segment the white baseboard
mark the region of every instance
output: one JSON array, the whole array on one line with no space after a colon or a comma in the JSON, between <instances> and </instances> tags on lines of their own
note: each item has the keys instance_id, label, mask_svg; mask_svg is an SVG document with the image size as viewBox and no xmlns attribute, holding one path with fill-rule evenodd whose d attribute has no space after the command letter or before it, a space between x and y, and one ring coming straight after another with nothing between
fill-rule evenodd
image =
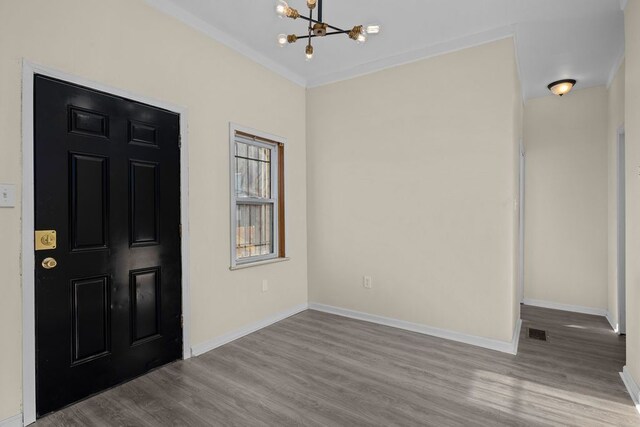
<instances>
[{"instance_id":1,"label":"white baseboard","mask_svg":"<svg viewBox=\"0 0 640 427\"><path fill-rule=\"evenodd\" d=\"M640 413L640 386L636 382L629 371L626 365L623 368L623 372L619 373L631 397L638 412Z\"/></svg>"},{"instance_id":2,"label":"white baseboard","mask_svg":"<svg viewBox=\"0 0 640 427\"><path fill-rule=\"evenodd\" d=\"M517 355L519 342L522 326L522 319L519 318L514 329L513 335L511 343L513 347L513 352L512 350L511 354Z\"/></svg>"},{"instance_id":3,"label":"white baseboard","mask_svg":"<svg viewBox=\"0 0 640 427\"><path fill-rule=\"evenodd\" d=\"M306 304L302 304L276 314L264 319L245 326L241 328L208 341L192 346L191 350L193 356L198 356L228 343L264 328L282 320L306 310L309 306Z\"/></svg>"},{"instance_id":4,"label":"white baseboard","mask_svg":"<svg viewBox=\"0 0 640 427\"><path fill-rule=\"evenodd\" d=\"M23 425L23 418L22 414L18 414L3 420L0 420L0 427L22 427Z\"/></svg>"},{"instance_id":5,"label":"white baseboard","mask_svg":"<svg viewBox=\"0 0 640 427\"><path fill-rule=\"evenodd\" d=\"M515 328L511 342L496 340L433 327L385 317L317 303L309 303L309 309L310 309L341 316L401 329L450 340L485 348L511 354L517 354L518 343L521 326L521 320L519 319Z\"/></svg>"},{"instance_id":6,"label":"white baseboard","mask_svg":"<svg viewBox=\"0 0 640 427\"><path fill-rule=\"evenodd\" d=\"M523 304L526 305L559 310L592 315L605 316L607 315L607 310L605 309L586 307L546 301L530 299L523 299Z\"/></svg>"},{"instance_id":7,"label":"white baseboard","mask_svg":"<svg viewBox=\"0 0 640 427\"><path fill-rule=\"evenodd\" d=\"M614 332L619 334L620 333L619 329L619 325L611 316L611 314L608 310L605 317L611 326Z\"/></svg>"}]
</instances>

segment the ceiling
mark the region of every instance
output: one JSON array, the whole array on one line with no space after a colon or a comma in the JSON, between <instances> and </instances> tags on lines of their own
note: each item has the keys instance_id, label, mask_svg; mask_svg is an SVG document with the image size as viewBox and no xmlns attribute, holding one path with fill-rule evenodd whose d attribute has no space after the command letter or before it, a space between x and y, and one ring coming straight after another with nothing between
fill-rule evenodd
<instances>
[{"instance_id":1,"label":"ceiling","mask_svg":"<svg viewBox=\"0 0 640 427\"><path fill-rule=\"evenodd\" d=\"M546 84L564 78L578 79L577 88L608 84L624 55L624 0L324 0L324 21L342 28L349 28L355 25L377 23L383 27L380 34L359 45L344 36L334 36L314 41L315 56L312 62L304 61L304 46L302 42L281 48L275 43L278 33L305 33L305 21L278 18L275 14L275 0L145 0L151 4L301 85L311 87L349 78L397 65L515 35L516 48L524 99L548 95ZM302 12L305 8L305 0L289 0L289 4Z\"/></svg>"}]
</instances>

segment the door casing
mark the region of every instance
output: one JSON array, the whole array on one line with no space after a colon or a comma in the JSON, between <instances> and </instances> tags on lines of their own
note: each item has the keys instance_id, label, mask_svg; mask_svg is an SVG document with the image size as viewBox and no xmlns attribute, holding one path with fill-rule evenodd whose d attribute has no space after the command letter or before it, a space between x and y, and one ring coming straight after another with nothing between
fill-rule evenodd
<instances>
[{"instance_id":1,"label":"door casing","mask_svg":"<svg viewBox=\"0 0 640 427\"><path fill-rule=\"evenodd\" d=\"M626 196L625 192L626 184L626 169L625 154L626 150L625 141L625 134L624 125L618 129L616 137L616 218L617 239L616 237L617 252L616 268L617 270L617 281L616 285L617 293L617 309L618 317L617 334L626 334L626 249L625 245L626 237L626 214L625 210L626 202Z\"/></svg>"},{"instance_id":2,"label":"door casing","mask_svg":"<svg viewBox=\"0 0 640 427\"><path fill-rule=\"evenodd\" d=\"M38 65L23 58L22 67L22 196L21 205L22 222L21 226L22 238L21 258L22 276L22 327L23 335L22 358L22 373L23 391L22 406L23 426L36 421L36 371L35 324L35 291L34 220L34 199L34 77L36 73L68 82L160 108L179 114L180 120L180 197L182 237L181 244L183 336L183 359L191 358L190 331L190 324L189 237L189 182L188 178L189 166L187 130L187 108L139 95L44 66Z\"/></svg>"}]
</instances>

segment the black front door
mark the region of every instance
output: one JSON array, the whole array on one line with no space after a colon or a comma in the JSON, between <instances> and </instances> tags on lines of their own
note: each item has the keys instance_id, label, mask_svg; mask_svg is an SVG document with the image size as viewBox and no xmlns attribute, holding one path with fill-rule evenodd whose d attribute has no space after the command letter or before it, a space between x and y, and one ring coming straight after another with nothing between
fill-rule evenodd
<instances>
[{"instance_id":1,"label":"black front door","mask_svg":"<svg viewBox=\"0 0 640 427\"><path fill-rule=\"evenodd\" d=\"M35 76L35 229L45 233L36 233L36 284L37 412L40 416L179 358L182 353L180 219L179 116L174 113L42 76Z\"/></svg>"}]
</instances>

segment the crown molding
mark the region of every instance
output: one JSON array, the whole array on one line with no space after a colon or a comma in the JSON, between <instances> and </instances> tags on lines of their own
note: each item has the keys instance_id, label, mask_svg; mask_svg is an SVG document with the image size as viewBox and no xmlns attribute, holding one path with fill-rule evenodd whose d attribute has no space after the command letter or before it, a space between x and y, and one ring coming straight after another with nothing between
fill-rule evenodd
<instances>
[{"instance_id":1,"label":"crown molding","mask_svg":"<svg viewBox=\"0 0 640 427\"><path fill-rule=\"evenodd\" d=\"M235 51L281 76L302 87L306 87L306 79L250 47L244 43L232 37L217 28L178 6L173 2L169 0L144 0L148 5L178 20L192 28L204 34Z\"/></svg>"},{"instance_id":2,"label":"crown molding","mask_svg":"<svg viewBox=\"0 0 640 427\"><path fill-rule=\"evenodd\" d=\"M311 88L321 86L373 73L398 66L407 64L449 53L493 42L514 36L515 32L513 26L507 26L436 44L391 56L334 72L314 77L308 78L306 87Z\"/></svg>"}]
</instances>

